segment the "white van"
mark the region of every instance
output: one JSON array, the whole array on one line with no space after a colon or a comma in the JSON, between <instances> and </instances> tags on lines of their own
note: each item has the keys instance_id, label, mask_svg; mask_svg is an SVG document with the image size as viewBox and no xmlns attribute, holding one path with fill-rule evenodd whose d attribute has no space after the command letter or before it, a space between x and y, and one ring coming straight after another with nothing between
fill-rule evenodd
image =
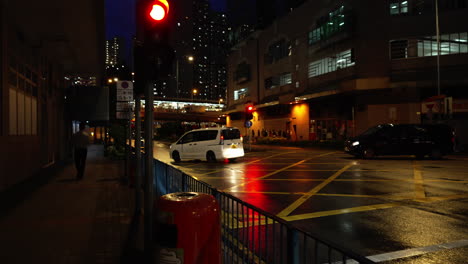
<instances>
[{"instance_id":1,"label":"white van","mask_svg":"<svg viewBox=\"0 0 468 264\"><path fill-rule=\"evenodd\" d=\"M215 128L211 128L197 129L187 132L183 135L174 143L170 147L170 156L174 161L178 162L183 159L197 159L201 160L205 159L210 162L227 159L233 162L236 158L244 156L244 152L241 134L239 129L234 127L217 127Z\"/></svg>"}]
</instances>

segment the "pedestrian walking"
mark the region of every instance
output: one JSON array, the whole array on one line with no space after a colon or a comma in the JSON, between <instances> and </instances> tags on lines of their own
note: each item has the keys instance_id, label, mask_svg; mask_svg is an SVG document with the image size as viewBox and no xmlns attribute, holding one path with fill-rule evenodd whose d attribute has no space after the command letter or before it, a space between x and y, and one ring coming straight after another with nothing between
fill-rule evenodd
<instances>
[{"instance_id":1,"label":"pedestrian walking","mask_svg":"<svg viewBox=\"0 0 468 264\"><path fill-rule=\"evenodd\" d=\"M77 171L77 177L76 175L77 180L79 180L83 179L85 169L87 153L87 148L89 144L89 134L87 133L85 123L81 122L79 126L79 131L73 135L72 142L74 149L74 156L75 164Z\"/></svg>"}]
</instances>

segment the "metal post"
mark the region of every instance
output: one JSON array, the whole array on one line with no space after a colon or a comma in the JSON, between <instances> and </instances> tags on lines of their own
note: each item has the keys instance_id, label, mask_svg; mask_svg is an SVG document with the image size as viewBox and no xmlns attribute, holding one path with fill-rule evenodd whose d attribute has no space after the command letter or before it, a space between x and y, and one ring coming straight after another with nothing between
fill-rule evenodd
<instances>
[{"instance_id":1,"label":"metal post","mask_svg":"<svg viewBox=\"0 0 468 264\"><path fill-rule=\"evenodd\" d=\"M131 166L130 165L132 152L131 149L131 142L132 138L131 127L131 116L132 112L129 108L128 110L128 118L129 118L127 123L128 127L127 131L128 135L127 154L127 167L126 176L124 180L125 184L128 184L129 182L129 177L131 173L130 170L131 170Z\"/></svg>"},{"instance_id":2,"label":"metal post","mask_svg":"<svg viewBox=\"0 0 468 264\"><path fill-rule=\"evenodd\" d=\"M176 57L176 97L179 98L179 59L180 58ZM178 108L177 105L176 103L176 108Z\"/></svg>"},{"instance_id":3,"label":"metal post","mask_svg":"<svg viewBox=\"0 0 468 264\"><path fill-rule=\"evenodd\" d=\"M287 258L288 262L286 263L294 264L298 264L300 255L299 254L299 238L298 231L292 228L288 227L287 232L287 237L288 241L287 246Z\"/></svg>"},{"instance_id":4,"label":"metal post","mask_svg":"<svg viewBox=\"0 0 468 264\"><path fill-rule=\"evenodd\" d=\"M354 137L356 136L355 129L355 109L353 105L351 110L352 114L352 127L353 125L352 136Z\"/></svg>"},{"instance_id":5,"label":"metal post","mask_svg":"<svg viewBox=\"0 0 468 264\"><path fill-rule=\"evenodd\" d=\"M126 121L125 122L123 125L125 128L125 154L124 175L122 179L121 178L122 183L126 184L127 183L129 168L130 168L129 164L130 150L129 143L131 136L129 132L127 127L130 120Z\"/></svg>"},{"instance_id":6,"label":"metal post","mask_svg":"<svg viewBox=\"0 0 468 264\"><path fill-rule=\"evenodd\" d=\"M145 98L146 96L145 105L145 155L146 159L145 168L146 169L145 176L144 208L144 248L147 253L150 253L152 249L152 235L153 231L152 227L153 211L153 137L153 95L152 82L148 80L145 84Z\"/></svg>"},{"instance_id":7,"label":"metal post","mask_svg":"<svg viewBox=\"0 0 468 264\"><path fill-rule=\"evenodd\" d=\"M135 180L134 182L135 186L135 212L138 216L141 211L141 173L141 118L140 114L141 108L140 95L135 95L135 127L136 125L135 144L136 161Z\"/></svg>"},{"instance_id":8,"label":"metal post","mask_svg":"<svg viewBox=\"0 0 468 264\"><path fill-rule=\"evenodd\" d=\"M249 136L249 151L251 151L252 147L252 138L250 129L252 128L248 128L247 131L249 132L247 132Z\"/></svg>"},{"instance_id":9,"label":"metal post","mask_svg":"<svg viewBox=\"0 0 468 264\"><path fill-rule=\"evenodd\" d=\"M441 45L440 40L439 21L439 15L438 4L438 0L435 0L435 8L436 30L437 50L437 95L440 95L440 57ZM439 116L440 114L440 109L439 111Z\"/></svg>"}]
</instances>

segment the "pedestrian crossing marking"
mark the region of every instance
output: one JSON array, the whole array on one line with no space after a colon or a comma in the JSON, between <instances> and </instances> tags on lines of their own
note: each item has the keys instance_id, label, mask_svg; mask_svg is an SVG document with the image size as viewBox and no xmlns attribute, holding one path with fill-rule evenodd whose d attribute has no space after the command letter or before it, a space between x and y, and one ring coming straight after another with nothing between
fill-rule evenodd
<instances>
[{"instance_id":1,"label":"pedestrian crossing marking","mask_svg":"<svg viewBox=\"0 0 468 264\"><path fill-rule=\"evenodd\" d=\"M292 204L286 208L281 211L277 216L282 217L283 217L287 216L301 205L311 197L314 195L339 176L349 168L354 165L352 163L345 166L320 184L315 187L306 194L301 197L298 199Z\"/></svg>"},{"instance_id":2,"label":"pedestrian crossing marking","mask_svg":"<svg viewBox=\"0 0 468 264\"><path fill-rule=\"evenodd\" d=\"M420 166L420 164L416 162L413 162L414 176L414 184L415 198L420 199L422 199L426 197L424 186L423 178L422 173Z\"/></svg>"},{"instance_id":3,"label":"pedestrian crossing marking","mask_svg":"<svg viewBox=\"0 0 468 264\"><path fill-rule=\"evenodd\" d=\"M278 214L281 218L287 221L295 221L308 219L329 216L334 215L338 215L350 213L361 212L381 209L385 209L394 207L402 205L399 203L385 203L383 204L379 204L363 206L354 207L334 210L323 211L311 213L302 214L286 216L281 216Z\"/></svg>"},{"instance_id":4,"label":"pedestrian crossing marking","mask_svg":"<svg viewBox=\"0 0 468 264\"><path fill-rule=\"evenodd\" d=\"M301 164L309 160L320 157L332 154L337 152L330 152L326 153L320 154L307 159L305 159L290 165L278 170L272 172L256 179L257 180L263 179L271 176L276 174L280 172ZM239 187L244 186L256 180L252 180L252 181L245 182L238 185L235 185L224 190L222 191L228 191Z\"/></svg>"}]
</instances>

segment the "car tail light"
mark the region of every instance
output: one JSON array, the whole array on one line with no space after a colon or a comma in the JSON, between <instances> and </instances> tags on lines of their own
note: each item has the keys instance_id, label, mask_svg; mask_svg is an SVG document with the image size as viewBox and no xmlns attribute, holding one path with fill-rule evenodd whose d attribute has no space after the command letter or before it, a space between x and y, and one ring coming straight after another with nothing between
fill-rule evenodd
<instances>
[{"instance_id":1,"label":"car tail light","mask_svg":"<svg viewBox=\"0 0 468 264\"><path fill-rule=\"evenodd\" d=\"M222 134L220 137L220 145L224 145L224 137Z\"/></svg>"}]
</instances>

